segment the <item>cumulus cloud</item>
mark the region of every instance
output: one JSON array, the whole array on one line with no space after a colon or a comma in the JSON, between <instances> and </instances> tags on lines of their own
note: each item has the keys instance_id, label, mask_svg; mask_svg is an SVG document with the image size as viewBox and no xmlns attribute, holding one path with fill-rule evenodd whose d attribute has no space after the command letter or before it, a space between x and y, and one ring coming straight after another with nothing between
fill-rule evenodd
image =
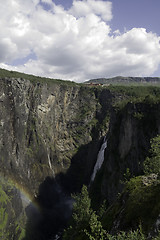
<instances>
[{"instance_id":1,"label":"cumulus cloud","mask_svg":"<svg viewBox=\"0 0 160 240\"><path fill-rule=\"evenodd\" d=\"M63 79L68 79L76 81L83 81L87 79L99 77L110 77L118 75L142 76L150 75L157 69L160 62L160 37L150 31L149 33L143 28L134 28L123 33L118 30L112 33L110 26L110 22L112 19L112 4L110 1L92 0L74 0L72 6L69 10L65 10L62 6L54 4L51 0L27 0L22 4L22 0L2 0L0 3L0 14L1 18L0 25L1 29L0 48L0 67L22 71L28 73ZM19 65L11 67L18 58ZM37 56L32 59L26 56Z\"/></svg>"},{"instance_id":2,"label":"cumulus cloud","mask_svg":"<svg viewBox=\"0 0 160 240\"><path fill-rule=\"evenodd\" d=\"M73 5L69 12L70 13L75 16L78 17L84 17L89 14L94 13L92 14L99 15L103 20L107 21L110 21L112 18L112 10L111 12L112 7L112 3L108 1L106 2L102 1L90 0L85 0L81 1L73 1Z\"/></svg>"}]
</instances>

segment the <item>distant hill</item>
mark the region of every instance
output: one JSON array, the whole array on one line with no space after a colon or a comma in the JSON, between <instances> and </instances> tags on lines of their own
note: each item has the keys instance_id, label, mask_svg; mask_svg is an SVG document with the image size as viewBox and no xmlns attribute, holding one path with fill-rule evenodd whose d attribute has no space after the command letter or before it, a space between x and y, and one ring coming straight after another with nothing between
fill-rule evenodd
<instances>
[{"instance_id":1,"label":"distant hill","mask_svg":"<svg viewBox=\"0 0 160 240\"><path fill-rule=\"evenodd\" d=\"M116 76L118 77L110 78L104 78L92 79L88 81L85 82L85 84L101 84L106 85L111 84L115 85L114 84L118 85L116 84L125 85L133 85L131 84L135 85L139 84L141 85L146 84L150 85L154 84L155 85L160 84L160 78L158 77L130 77Z\"/></svg>"},{"instance_id":2,"label":"distant hill","mask_svg":"<svg viewBox=\"0 0 160 240\"><path fill-rule=\"evenodd\" d=\"M17 78L15 79L19 78L25 80L23 79L31 81L33 83L49 83L53 84L53 83L57 84L61 84L65 85L63 84L70 85L77 85L77 83L69 80L56 79L44 77L37 76L35 75L27 74L20 72L9 70L4 69L0 68L0 77L1 79L6 78Z\"/></svg>"}]
</instances>

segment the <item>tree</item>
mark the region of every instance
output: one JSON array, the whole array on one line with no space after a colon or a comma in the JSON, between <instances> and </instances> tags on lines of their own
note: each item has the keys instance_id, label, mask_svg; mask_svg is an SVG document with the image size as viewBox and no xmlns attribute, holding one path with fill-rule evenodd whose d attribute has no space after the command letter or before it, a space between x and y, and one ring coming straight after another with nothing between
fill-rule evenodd
<instances>
[{"instance_id":1,"label":"tree","mask_svg":"<svg viewBox=\"0 0 160 240\"><path fill-rule=\"evenodd\" d=\"M152 139L151 140L151 146L150 153L150 157L147 157L145 161L144 162L144 172L145 174L149 174L154 173L160 175L160 135L158 135Z\"/></svg>"},{"instance_id":2,"label":"tree","mask_svg":"<svg viewBox=\"0 0 160 240\"><path fill-rule=\"evenodd\" d=\"M74 200L72 218L70 223L70 227L64 231L63 239L66 240L72 240L85 239L89 239L84 237L86 237L86 235L83 229L88 229L90 216L91 214L91 201L89 197L88 191L86 186L84 185L82 188L81 193L72 196Z\"/></svg>"},{"instance_id":3,"label":"tree","mask_svg":"<svg viewBox=\"0 0 160 240\"><path fill-rule=\"evenodd\" d=\"M90 240L106 240L106 234L107 234L106 230L104 230L101 223L98 219L98 218L97 214L93 211L92 210L89 222L89 230L85 229L84 231L88 237L89 239Z\"/></svg>"},{"instance_id":4,"label":"tree","mask_svg":"<svg viewBox=\"0 0 160 240\"><path fill-rule=\"evenodd\" d=\"M105 237L106 231L102 228L102 224L101 223L98 219L98 215L92 210L91 205L91 201L89 197L88 191L86 186L84 185L82 188L81 193L78 194L73 196L74 201L75 201L73 205L73 212L70 227L64 231L63 239L66 240L103 240L107 239Z\"/></svg>"},{"instance_id":5,"label":"tree","mask_svg":"<svg viewBox=\"0 0 160 240\"><path fill-rule=\"evenodd\" d=\"M87 186L83 185L82 189L80 194L76 195L73 196L75 203L74 201L73 208L73 213L72 217L74 222L76 226L82 227L88 225L88 222L90 218L91 210L91 200L90 200L87 188Z\"/></svg>"}]
</instances>

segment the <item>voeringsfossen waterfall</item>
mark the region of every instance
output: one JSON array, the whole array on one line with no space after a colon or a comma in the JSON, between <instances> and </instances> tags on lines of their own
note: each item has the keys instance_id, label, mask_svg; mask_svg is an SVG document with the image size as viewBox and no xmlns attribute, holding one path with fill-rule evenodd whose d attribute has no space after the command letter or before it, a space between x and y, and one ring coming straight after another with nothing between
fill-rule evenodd
<instances>
[{"instance_id":1,"label":"voeringsfossen waterfall","mask_svg":"<svg viewBox=\"0 0 160 240\"><path fill-rule=\"evenodd\" d=\"M103 142L103 143L99 151L96 162L94 167L93 172L91 176L91 182L93 182L95 178L97 171L100 170L101 167L104 161L104 153L107 146L107 140L105 136Z\"/></svg>"}]
</instances>

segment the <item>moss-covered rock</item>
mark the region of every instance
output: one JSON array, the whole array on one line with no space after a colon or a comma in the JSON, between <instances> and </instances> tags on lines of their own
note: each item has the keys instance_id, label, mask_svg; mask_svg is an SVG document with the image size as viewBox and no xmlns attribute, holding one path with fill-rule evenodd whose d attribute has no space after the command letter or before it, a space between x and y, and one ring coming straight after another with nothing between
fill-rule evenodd
<instances>
[{"instance_id":1,"label":"moss-covered rock","mask_svg":"<svg viewBox=\"0 0 160 240\"><path fill-rule=\"evenodd\" d=\"M19 190L14 186L12 181L9 181L4 178L1 177L0 180L0 239L6 240L11 239L20 240L24 237L25 233L25 227L26 219L25 212L24 212L22 204L21 197Z\"/></svg>"}]
</instances>

